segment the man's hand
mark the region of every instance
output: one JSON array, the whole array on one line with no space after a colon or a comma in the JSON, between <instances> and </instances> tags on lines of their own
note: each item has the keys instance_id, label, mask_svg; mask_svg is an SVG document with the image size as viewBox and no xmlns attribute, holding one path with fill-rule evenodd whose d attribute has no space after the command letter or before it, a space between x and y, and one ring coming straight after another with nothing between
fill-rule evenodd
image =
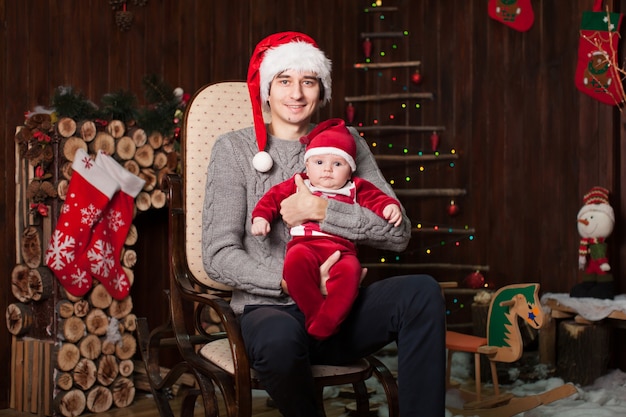
<instances>
[{"instance_id":1,"label":"man's hand","mask_svg":"<svg viewBox=\"0 0 626 417\"><path fill-rule=\"evenodd\" d=\"M320 291L322 295L327 296L327 290L326 283L329 278L329 272L331 267L340 259L341 255L341 251L336 251L330 255L328 259L320 266ZM365 277L367 273L367 268L362 268L360 280L362 282ZM286 284L283 286L286 287Z\"/></svg>"},{"instance_id":2,"label":"man's hand","mask_svg":"<svg viewBox=\"0 0 626 417\"><path fill-rule=\"evenodd\" d=\"M304 183L304 181L300 175L296 175L295 180L298 191L282 201L280 213L284 222L290 227L297 226L307 221L323 221L325 217L327 202L325 199L312 195L309 189Z\"/></svg>"},{"instance_id":3,"label":"man's hand","mask_svg":"<svg viewBox=\"0 0 626 417\"><path fill-rule=\"evenodd\" d=\"M340 259L341 255L341 251L336 251L327 258L327 259L320 267L320 291L323 296L327 296L327 290L326 283L330 276L329 273L331 267ZM286 281L283 279L281 282L281 288L285 294L289 294L288 287ZM362 282L368 272L367 268L362 268L360 282Z\"/></svg>"}]
</instances>

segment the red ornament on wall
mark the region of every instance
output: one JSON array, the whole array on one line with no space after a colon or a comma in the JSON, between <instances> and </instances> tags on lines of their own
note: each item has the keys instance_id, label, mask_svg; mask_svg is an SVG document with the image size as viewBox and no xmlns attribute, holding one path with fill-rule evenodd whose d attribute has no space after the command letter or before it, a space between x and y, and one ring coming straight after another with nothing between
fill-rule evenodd
<instances>
[{"instance_id":1,"label":"red ornament on wall","mask_svg":"<svg viewBox=\"0 0 626 417\"><path fill-rule=\"evenodd\" d=\"M464 282L463 280L464 285L468 288L474 289L483 288L485 284L485 278L480 271L474 271L465 277Z\"/></svg>"},{"instance_id":2,"label":"red ornament on wall","mask_svg":"<svg viewBox=\"0 0 626 417\"><path fill-rule=\"evenodd\" d=\"M362 48L363 46L363 51L365 58L370 58L371 54L372 47L372 43L370 39L368 38L367 38L363 41Z\"/></svg>"},{"instance_id":3,"label":"red ornament on wall","mask_svg":"<svg viewBox=\"0 0 626 417\"><path fill-rule=\"evenodd\" d=\"M440 139L440 138L439 134L435 131L431 134L430 138L431 146L432 151L437 151L439 145Z\"/></svg>"},{"instance_id":4,"label":"red ornament on wall","mask_svg":"<svg viewBox=\"0 0 626 417\"><path fill-rule=\"evenodd\" d=\"M459 213L460 209L458 205L457 205L453 199L452 201L451 199L450 204L447 208L448 214L451 216L455 216Z\"/></svg>"},{"instance_id":5,"label":"red ornament on wall","mask_svg":"<svg viewBox=\"0 0 626 417\"><path fill-rule=\"evenodd\" d=\"M355 113L355 107L351 104L353 103L348 103L347 107L346 108L346 119L348 123L348 124L352 124L354 119Z\"/></svg>"},{"instance_id":6,"label":"red ornament on wall","mask_svg":"<svg viewBox=\"0 0 626 417\"><path fill-rule=\"evenodd\" d=\"M420 70L416 70L411 76L411 82L416 85L417 85L421 84L422 80L422 76L419 71Z\"/></svg>"}]
</instances>

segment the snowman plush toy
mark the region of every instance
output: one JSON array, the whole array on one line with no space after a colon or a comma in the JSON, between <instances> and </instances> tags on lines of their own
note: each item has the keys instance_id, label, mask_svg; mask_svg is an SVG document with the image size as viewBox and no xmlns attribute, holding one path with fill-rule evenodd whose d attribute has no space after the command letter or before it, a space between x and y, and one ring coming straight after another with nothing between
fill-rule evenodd
<instances>
[{"instance_id":1,"label":"snowman plush toy","mask_svg":"<svg viewBox=\"0 0 626 417\"><path fill-rule=\"evenodd\" d=\"M587 297L603 299L614 299L614 283L610 265L608 261L606 240L613 231L615 220L614 211L608 201L608 189L597 186L591 189L583 198L583 205L577 216L577 226L580 237L579 256L578 264L580 269L583 270L581 283L575 285L570 292L570 297Z\"/></svg>"}]
</instances>

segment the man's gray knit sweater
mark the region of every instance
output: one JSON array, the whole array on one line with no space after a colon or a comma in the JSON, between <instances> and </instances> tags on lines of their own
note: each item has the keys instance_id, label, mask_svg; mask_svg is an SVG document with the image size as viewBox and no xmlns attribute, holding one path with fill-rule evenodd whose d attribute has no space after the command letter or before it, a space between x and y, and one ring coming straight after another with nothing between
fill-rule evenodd
<instances>
[{"instance_id":1,"label":"man's gray knit sweater","mask_svg":"<svg viewBox=\"0 0 626 417\"><path fill-rule=\"evenodd\" d=\"M252 127L222 135L214 145L208 170L203 216L203 260L205 269L211 278L234 288L231 305L236 314L241 313L245 305L275 304L290 304L294 301L282 292L281 287L283 261L286 245L290 238L288 227L281 221L274 222L270 233L266 238L251 235L251 212L258 200L274 185L304 171L304 146L298 141L282 140L269 135L266 148L275 163L268 173L260 173L253 168L252 159L258 150ZM410 236L410 221L405 215L400 227L395 227L372 212L357 205L329 200L325 219L320 225L323 231L341 236L360 244L365 244L386 250L401 251L407 247ZM381 174L367 144L355 131L350 129L357 142L356 175L366 179L394 198L394 193Z\"/></svg>"}]
</instances>

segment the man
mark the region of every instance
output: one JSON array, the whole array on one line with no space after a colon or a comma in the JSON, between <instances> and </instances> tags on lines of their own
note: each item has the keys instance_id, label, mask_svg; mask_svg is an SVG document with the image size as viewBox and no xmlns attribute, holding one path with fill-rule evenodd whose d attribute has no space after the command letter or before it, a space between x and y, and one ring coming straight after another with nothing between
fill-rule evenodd
<instances>
[{"instance_id":1,"label":"man","mask_svg":"<svg viewBox=\"0 0 626 417\"><path fill-rule=\"evenodd\" d=\"M331 62L308 35L295 32L284 32L269 36L257 45L250 62L248 80L255 126L223 135L214 146L209 167L203 218L203 252L205 269L212 278L234 288L231 305L240 318L242 331L250 361L283 416L319 416L310 364L343 364L373 353L393 341L397 341L401 417L440 417L444 415L445 387L445 308L439 285L432 277L421 275L394 277L378 281L361 290L350 313L337 333L321 342L306 333L304 316L289 295L282 274L285 247L290 238L289 228L310 221L318 222L322 231L386 250L403 251L410 239L410 220L405 216L398 227L361 206L313 196L301 182L299 192L284 200L281 206L282 221L275 222L269 235L263 238L252 235L249 219L255 204L270 188L304 169L305 147L298 140L312 129L311 118L318 108L331 100ZM378 168L368 146L355 130L351 129L357 148L355 174L366 179L392 197L396 197ZM262 109L271 112L271 122L266 125L263 121ZM327 279L329 264L336 260L332 256L321 269Z\"/></svg>"}]
</instances>

